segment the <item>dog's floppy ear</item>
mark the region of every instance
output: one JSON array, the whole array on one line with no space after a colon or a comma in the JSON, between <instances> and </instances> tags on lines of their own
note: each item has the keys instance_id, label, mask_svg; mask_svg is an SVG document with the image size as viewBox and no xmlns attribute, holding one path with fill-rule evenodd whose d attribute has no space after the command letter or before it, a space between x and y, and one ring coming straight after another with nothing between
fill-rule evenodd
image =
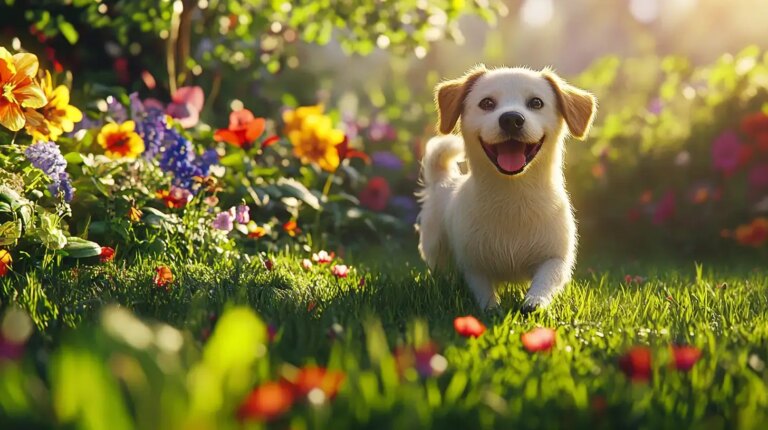
<instances>
[{"instance_id":1,"label":"dog's floppy ear","mask_svg":"<svg viewBox=\"0 0 768 430\"><path fill-rule=\"evenodd\" d=\"M543 77L548 80L556 95L560 112L564 119L567 125L571 135L580 140L584 139L588 133L594 118L597 106L597 100L592 94L568 84L556 74L550 70L544 70L542 73Z\"/></svg>"},{"instance_id":2,"label":"dog's floppy ear","mask_svg":"<svg viewBox=\"0 0 768 430\"><path fill-rule=\"evenodd\" d=\"M456 125L463 109L464 100L474 84L487 70L482 64L473 68L462 77L440 83L436 88L435 93L435 100L438 110L438 131L443 134L448 134L452 132Z\"/></svg>"}]
</instances>

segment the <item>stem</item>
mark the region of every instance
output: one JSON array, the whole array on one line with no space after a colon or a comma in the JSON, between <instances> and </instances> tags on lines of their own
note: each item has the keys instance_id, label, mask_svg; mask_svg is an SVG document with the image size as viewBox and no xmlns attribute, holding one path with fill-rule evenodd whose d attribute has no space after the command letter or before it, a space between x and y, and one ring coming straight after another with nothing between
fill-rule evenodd
<instances>
[{"instance_id":1,"label":"stem","mask_svg":"<svg viewBox=\"0 0 768 430\"><path fill-rule=\"evenodd\" d=\"M173 2L170 26L170 32L167 45L166 54L166 59L169 78L169 87L171 95L175 94L177 88L176 61L176 54L177 42L179 34L180 16L184 8L183 4L181 0L177 0Z\"/></svg>"},{"instance_id":2,"label":"stem","mask_svg":"<svg viewBox=\"0 0 768 430\"><path fill-rule=\"evenodd\" d=\"M324 205L326 201L332 186L336 171L329 174L324 185L320 201L320 207L316 213L314 222L313 233L312 237L319 237L320 222L320 218L321 214L324 210ZM315 244L310 243L310 247Z\"/></svg>"}]
</instances>

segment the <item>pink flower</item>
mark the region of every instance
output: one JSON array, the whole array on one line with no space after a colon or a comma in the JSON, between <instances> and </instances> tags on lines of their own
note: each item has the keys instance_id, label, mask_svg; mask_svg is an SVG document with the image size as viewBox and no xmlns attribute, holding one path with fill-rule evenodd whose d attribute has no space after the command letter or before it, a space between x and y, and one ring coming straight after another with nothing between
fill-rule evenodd
<instances>
[{"instance_id":1,"label":"pink flower","mask_svg":"<svg viewBox=\"0 0 768 430\"><path fill-rule=\"evenodd\" d=\"M326 264L332 261L335 256L335 253L331 252L331 254L324 250L322 250L317 253L313 253L312 260L316 263L322 264Z\"/></svg>"},{"instance_id":2,"label":"pink flower","mask_svg":"<svg viewBox=\"0 0 768 430\"><path fill-rule=\"evenodd\" d=\"M755 166L750 170L748 178L750 186L755 190L762 190L768 187L768 163L763 163Z\"/></svg>"},{"instance_id":3,"label":"pink flower","mask_svg":"<svg viewBox=\"0 0 768 430\"><path fill-rule=\"evenodd\" d=\"M473 337L475 338L480 336L486 331L486 326L476 318L472 316L455 317L454 324L455 331L460 335L464 337Z\"/></svg>"},{"instance_id":4,"label":"pink flower","mask_svg":"<svg viewBox=\"0 0 768 430\"><path fill-rule=\"evenodd\" d=\"M240 224L247 224L250 220L250 208L246 205L242 204L238 206L237 205L235 219Z\"/></svg>"},{"instance_id":5,"label":"pink flower","mask_svg":"<svg viewBox=\"0 0 768 430\"><path fill-rule=\"evenodd\" d=\"M341 278L345 278L347 277L349 272L349 268L345 265L334 265L331 270L331 271L336 277Z\"/></svg>"},{"instance_id":6,"label":"pink flower","mask_svg":"<svg viewBox=\"0 0 768 430\"><path fill-rule=\"evenodd\" d=\"M659 225L668 221L676 215L676 201L674 192L670 190L662 197L655 207L652 220L654 224Z\"/></svg>"},{"instance_id":7,"label":"pink flower","mask_svg":"<svg viewBox=\"0 0 768 430\"><path fill-rule=\"evenodd\" d=\"M374 211L383 211L387 206L390 196L390 188L385 178L381 177L372 177L369 181L365 188L359 193L360 204L365 207Z\"/></svg>"},{"instance_id":8,"label":"pink flower","mask_svg":"<svg viewBox=\"0 0 768 430\"><path fill-rule=\"evenodd\" d=\"M521 335L521 340L524 347L528 352L540 352L549 350L555 345L556 334L554 330L550 328L536 328Z\"/></svg>"},{"instance_id":9,"label":"pink flower","mask_svg":"<svg viewBox=\"0 0 768 430\"><path fill-rule=\"evenodd\" d=\"M727 175L733 174L738 168L740 164L744 147L737 134L731 130L727 130L714 140L712 147L712 155L713 165L715 169L721 171Z\"/></svg>"},{"instance_id":10,"label":"pink flower","mask_svg":"<svg viewBox=\"0 0 768 430\"><path fill-rule=\"evenodd\" d=\"M313 266L313 264L311 260L306 258L301 261L301 267L306 271L310 270Z\"/></svg>"},{"instance_id":11,"label":"pink flower","mask_svg":"<svg viewBox=\"0 0 768 430\"><path fill-rule=\"evenodd\" d=\"M219 213L212 223L213 228L227 232L230 232L234 227L233 220L234 222L234 214L230 211L224 211Z\"/></svg>"},{"instance_id":12,"label":"pink flower","mask_svg":"<svg viewBox=\"0 0 768 430\"><path fill-rule=\"evenodd\" d=\"M190 128L194 126L198 123L200 114L204 103L204 94L202 88L198 86L178 88L172 97L172 101L166 109L166 113L178 121L183 128Z\"/></svg>"}]
</instances>

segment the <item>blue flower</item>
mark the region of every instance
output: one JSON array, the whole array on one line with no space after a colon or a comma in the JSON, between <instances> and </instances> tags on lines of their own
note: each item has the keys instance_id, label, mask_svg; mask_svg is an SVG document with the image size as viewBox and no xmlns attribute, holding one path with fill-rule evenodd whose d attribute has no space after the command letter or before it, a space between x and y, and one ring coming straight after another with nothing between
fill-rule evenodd
<instances>
[{"instance_id":1,"label":"blue flower","mask_svg":"<svg viewBox=\"0 0 768 430\"><path fill-rule=\"evenodd\" d=\"M139 98L137 93L130 94L130 103L131 115L136 125L136 131L143 140L145 144L145 151L143 155L145 159L152 159L158 154L162 152L166 138L172 138L175 136L166 136L172 133L169 129L165 113L157 106L144 104Z\"/></svg>"},{"instance_id":2,"label":"blue flower","mask_svg":"<svg viewBox=\"0 0 768 430\"><path fill-rule=\"evenodd\" d=\"M374 152L371 156L372 161L375 166L379 166L385 168L395 170L400 170L403 166L403 161L395 154L391 152L387 151L381 151L377 152Z\"/></svg>"},{"instance_id":3,"label":"blue flower","mask_svg":"<svg viewBox=\"0 0 768 430\"><path fill-rule=\"evenodd\" d=\"M165 149L159 163L161 169L174 174L174 178L173 182L176 186L190 190L193 184L193 177L198 176L207 176L210 166L207 162L211 157L200 158L196 158L193 147L191 142L179 134L175 132L169 133L173 138Z\"/></svg>"},{"instance_id":4,"label":"blue flower","mask_svg":"<svg viewBox=\"0 0 768 430\"><path fill-rule=\"evenodd\" d=\"M66 202L70 202L74 195L75 190L71 183L70 178L66 171L67 163L62 155L58 146L52 142L38 142L28 147L25 151L26 156L33 166L43 171L52 181L48 188L52 195L57 196L61 194Z\"/></svg>"}]
</instances>

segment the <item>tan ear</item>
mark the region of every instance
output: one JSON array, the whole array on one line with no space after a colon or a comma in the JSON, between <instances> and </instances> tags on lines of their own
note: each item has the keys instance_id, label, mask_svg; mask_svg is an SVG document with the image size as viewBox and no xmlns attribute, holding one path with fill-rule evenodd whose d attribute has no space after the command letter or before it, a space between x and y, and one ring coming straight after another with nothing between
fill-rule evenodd
<instances>
[{"instance_id":1,"label":"tan ear","mask_svg":"<svg viewBox=\"0 0 768 430\"><path fill-rule=\"evenodd\" d=\"M546 70L542 72L543 77L549 81L557 97L559 109L569 129L571 135L580 140L584 139L588 133L593 121L596 112L597 104L596 98L591 94L585 91L570 85L552 71Z\"/></svg>"},{"instance_id":2,"label":"tan ear","mask_svg":"<svg viewBox=\"0 0 768 430\"><path fill-rule=\"evenodd\" d=\"M456 125L463 109L464 100L474 84L487 70L484 65L478 65L465 74L463 77L441 83L436 87L435 94L435 101L437 106L438 116L438 131L443 134L448 134L452 132Z\"/></svg>"}]
</instances>

